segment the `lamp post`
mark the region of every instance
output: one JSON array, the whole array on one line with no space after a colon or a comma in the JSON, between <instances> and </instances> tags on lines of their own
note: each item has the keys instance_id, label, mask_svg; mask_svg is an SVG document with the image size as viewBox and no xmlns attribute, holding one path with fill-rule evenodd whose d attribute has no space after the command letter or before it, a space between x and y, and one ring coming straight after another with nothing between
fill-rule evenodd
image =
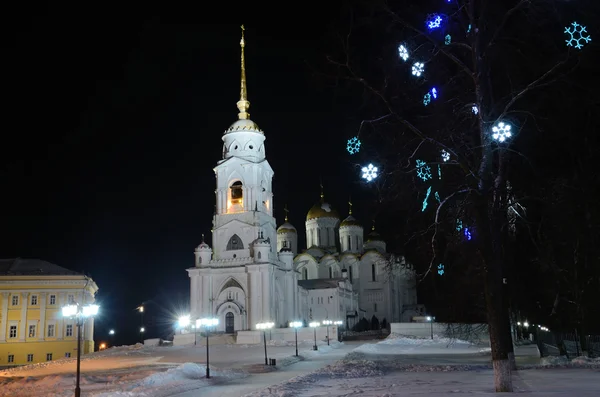
<instances>
[{"instance_id":1,"label":"lamp post","mask_svg":"<svg viewBox=\"0 0 600 397\"><path fill-rule=\"evenodd\" d=\"M196 328L204 327L206 334L206 379L210 378L209 357L209 328L212 326L217 326L219 322L218 318L202 318L197 320L196 321Z\"/></svg>"},{"instance_id":2,"label":"lamp post","mask_svg":"<svg viewBox=\"0 0 600 397\"><path fill-rule=\"evenodd\" d=\"M265 323L260 323L256 324L256 328L259 330L263 330L264 349L265 355L265 365L268 365L267 347L266 340L266 330L274 327L274 323L270 322L263 322Z\"/></svg>"},{"instance_id":3,"label":"lamp post","mask_svg":"<svg viewBox=\"0 0 600 397\"><path fill-rule=\"evenodd\" d=\"M429 316L428 315L427 320L430 324L430 327L431 339L433 339L433 322L435 319L435 317Z\"/></svg>"},{"instance_id":4,"label":"lamp post","mask_svg":"<svg viewBox=\"0 0 600 397\"><path fill-rule=\"evenodd\" d=\"M329 336L329 326L333 324L333 321L327 319L323 321L323 324L326 325L327 333L326 332L327 343L328 347L330 345Z\"/></svg>"},{"instance_id":5,"label":"lamp post","mask_svg":"<svg viewBox=\"0 0 600 397\"><path fill-rule=\"evenodd\" d=\"M318 322L312 322L308 324L314 331L314 343L313 350L316 351L318 350L316 334L316 328L320 326L320 323Z\"/></svg>"},{"instance_id":6,"label":"lamp post","mask_svg":"<svg viewBox=\"0 0 600 397\"><path fill-rule=\"evenodd\" d=\"M300 321L294 321L289 323L289 326L295 329L295 356L298 356L298 328L302 327L303 325L304 324Z\"/></svg>"},{"instance_id":7,"label":"lamp post","mask_svg":"<svg viewBox=\"0 0 600 397\"><path fill-rule=\"evenodd\" d=\"M340 337L340 333L339 328L342 324L343 326L343 321L339 320L335 321L334 320L334 325L338 326L337 332L338 336L338 342L342 341L341 340Z\"/></svg>"},{"instance_id":8,"label":"lamp post","mask_svg":"<svg viewBox=\"0 0 600 397\"><path fill-rule=\"evenodd\" d=\"M137 308L141 316L140 331L140 336L143 343L143 332L145 331L144 327L144 323L143 319L144 315L144 307L145 306L141 305Z\"/></svg>"},{"instance_id":9,"label":"lamp post","mask_svg":"<svg viewBox=\"0 0 600 397\"><path fill-rule=\"evenodd\" d=\"M75 319L77 328L77 352L76 375L75 397L80 397L81 393L80 388L80 372L81 350L81 328L85 320L94 316L99 312L99 306L91 304L83 306L77 304L75 305L70 305L62 307L62 313L63 317Z\"/></svg>"}]
</instances>

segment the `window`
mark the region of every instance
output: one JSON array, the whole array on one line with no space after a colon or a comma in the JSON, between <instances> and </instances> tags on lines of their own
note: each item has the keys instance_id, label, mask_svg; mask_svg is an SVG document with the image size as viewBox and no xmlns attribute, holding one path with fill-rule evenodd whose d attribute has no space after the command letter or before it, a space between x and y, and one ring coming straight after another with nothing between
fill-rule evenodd
<instances>
[{"instance_id":1,"label":"window","mask_svg":"<svg viewBox=\"0 0 600 397\"><path fill-rule=\"evenodd\" d=\"M242 241L237 234L234 234L229 240L229 241L226 248L228 250L237 250L244 249L243 243Z\"/></svg>"},{"instance_id":2,"label":"window","mask_svg":"<svg viewBox=\"0 0 600 397\"><path fill-rule=\"evenodd\" d=\"M65 333L67 337L69 337L73 336L73 325L71 324L67 324Z\"/></svg>"},{"instance_id":3,"label":"window","mask_svg":"<svg viewBox=\"0 0 600 397\"><path fill-rule=\"evenodd\" d=\"M8 358L7 362L9 363L13 363L14 361L14 356L15 355L11 354L7 356L9 357Z\"/></svg>"},{"instance_id":4,"label":"window","mask_svg":"<svg viewBox=\"0 0 600 397\"><path fill-rule=\"evenodd\" d=\"M353 276L353 267L351 264L348 269L349 271L348 275L349 275L350 282L352 282Z\"/></svg>"},{"instance_id":5,"label":"window","mask_svg":"<svg viewBox=\"0 0 600 397\"><path fill-rule=\"evenodd\" d=\"M258 252L258 259L260 260L262 257L261 252Z\"/></svg>"},{"instance_id":6,"label":"window","mask_svg":"<svg viewBox=\"0 0 600 397\"><path fill-rule=\"evenodd\" d=\"M38 303L38 296L36 295L32 295L31 298L31 304L32 306L36 306Z\"/></svg>"},{"instance_id":7,"label":"window","mask_svg":"<svg viewBox=\"0 0 600 397\"><path fill-rule=\"evenodd\" d=\"M75 304L75 299L74 295L70 294L68 296L68 304L71 305Z\"/></svg>"},{"instance_id":8,"label":"window","mask_svg":"<svg viewBox=\"0 0 600 397\"><path fill-rule=\"evenodd\" d=\"M9 329L9 338L16 338L17 336L17 326L15 325L11 325Z\"/></svg>"},{"instance_id":9,"label":"window","mask_svg":"<svg viewBox=\"0 0 600 397\"><path fill-rule=\"evenodd\" d=\"M35 337L36 333L36 325L29 325L29 329L28 336L31 338Z\"/></svg>"},{"instance_id":10,"label":"window","mask_svg":"<svg viewBox=\"0 0 600 397\"><path fill-rule=\"evenodd\" d=\"M47 336L50 337L54 337L55 335L55 325L53 324L48 324L47 331Z\"/></svg>"},{"instance_id":11,"label":"window","mask_svg":"<svg viewBox=\"0 0 600 397\"><path fill-rule=\"evenodd\" d=\"M51 305L55 305L56 303L56 295L50 295L49 300L49 304Z\"/></svg>"},{"instance_id":12,"label":"window","mask_svg":"<svg viewBox=\"0 0 600 397\"><path fill-rule=\"evenodd\" d=\"M347 250L352 250L351 241L351 236L347 236Z\"/></svg>"},{"instance_id":13,"label":"window","mask_svg":"<svg viewBox=\"0 0 600 397\"><path fill-rule=\"evenodd\" d=\"M47 353L46 356L46 361L52 361L52 353Z\"/></svg>"},{"instance_id":14,"label":"window","mask_svg":"<svg viewBox=\"0 0 600 397\"><path fill-rule=\"evenodd\" d=\"M240 205L242 204L243 194L243 187L242 182L238 181L237 181L232 184L230 188L231 192L231 204L234 205Z\"/></svg>"},{"instance_id":15,"label":"window","mask_svg":"<svg viewBox=\"0 0 600 397\"><path fill-rule=\"evenodd\" d=\"M376 269L375 264L372 264L371 272L372 274L372 281L376 281Z\"/></svg>"},{"instance_id":16,"label":"window","mask_svg":"<svg viewBox=\"0 0 600 397\"><path fill-rule=\"evenodd\" d=\"M65 354L65 358L70 358L71 357L71 353L70 352L66 352Z\"/></svg>"},{"instance_id":17,"label":"window","mask_svg":"<svg viewBox=\"0 0 600 397\"><path fill-rule=\"evenodd\" d=\"M329 268L329 278L333 278L333 270L331 266Z\"/></svg>"},{"instance_id":18,"label":"window","mask_svg":"<svg viewBox=\"0 0 600 397\"><path fill-rule=\"evenodd\" d=\"M34 355L32 354L27 354L27 362L33 362L33 359Z\"/></svg>"},{"instance_id":19,"label":"window","mask_svg":"<svg viewBox=\"0 0 600 397\"><path fill-rule=\"evenodd\" d=\"M303 273L303 278L304 280L308 280L308 271L305 267L302 271Z\"/></svg>"},{"instance_id":20,"label":"window","mask_svg":"<svg viewBox=\"0 0 600 397\"><path fill-rule=\"evenodd\" d=\"M374 312L377 312L377 303L372 304L374 305Z\"/></svg>"},{"instance_id":21,"label":"window","mask_svg":"<svg viewBox=\"0 0 600 397\"><path fill-rule=\"evenodd\" d=\"M321 244L321 231L319 228L317 231L317 245L320 246Z\"/></svg>"},{"instance_id":22,"label":"window","mask_svg":"<svg viewBox=\"0 0 600 397\"><path fill-rule=\"evenodd\" d=\"M12 298L12 306L17 306L19 303L19 296L17 295L13 295Z\"/></svg>"}]
</instances>

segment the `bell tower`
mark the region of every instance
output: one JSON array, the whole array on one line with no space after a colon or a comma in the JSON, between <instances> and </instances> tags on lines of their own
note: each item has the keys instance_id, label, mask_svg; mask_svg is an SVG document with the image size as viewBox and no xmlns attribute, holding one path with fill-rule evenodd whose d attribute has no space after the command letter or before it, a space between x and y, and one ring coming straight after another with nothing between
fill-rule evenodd
<instances>
[{"instance_id":1,"label":"bell tower","mask_svg":"<svg viewBox=\"0 0 600 397\"><path fill-rule=\"evenodd\" d=\"M236 104L238 111L238 119L223 133L223 157L214 169L216 177L216 211L213 221L213 250L215 259L249 258L254 255L253 243L261 236L273 243L270 255L275 259L276 235L276 222L273 216L273 204L272 181L274 173L265 156L265 135L255 122L250 119L248 93L246 75L244 26L240 43L241 60L240 97Z\"/></svg>"}]
</instances>

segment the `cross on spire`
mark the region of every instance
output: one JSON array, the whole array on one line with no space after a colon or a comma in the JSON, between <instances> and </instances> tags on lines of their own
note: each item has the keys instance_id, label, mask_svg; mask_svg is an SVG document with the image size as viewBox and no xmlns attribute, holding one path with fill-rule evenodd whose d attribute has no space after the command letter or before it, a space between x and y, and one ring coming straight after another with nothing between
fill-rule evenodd
<instances>
[{"instance_id":1,"label":"cross on spire","mask_svg":"<svg viewBox=\"0 0 600 397\"><path fill-rule=\"evenodd\" d=\"M348 201L349 207L349 215L352 215L352 204L353 206L351 199L351 195L349 198L349 203Z\"/></svg>"},{"instance_id":2,"label":"cross on spire","mask_svg":"<svg viewBox=\"0 0 600 397\"><path fill-rule=\"evenodd\" d=\"M247 111L248 111L250 104L247 98L247 84L246 80L245 59L245 54L244 50L245 46L244 25L241 25L242 34L240 43L241 51L241 75L240 98L237 103L237 107L239 111L238 116L239 119L248 119L250 115Z\"/></svg>"},{"instance_id":3,"label":"cross on spire","mask_svg":"<svg viewBox=\"0 0 600 397\"><path fill-rule=\"evenodd\" d=\"M289 211L287 207L287 203L284 208L285 216L285 222L288 222L288 215Z\"/></svg>"}]
</instances>

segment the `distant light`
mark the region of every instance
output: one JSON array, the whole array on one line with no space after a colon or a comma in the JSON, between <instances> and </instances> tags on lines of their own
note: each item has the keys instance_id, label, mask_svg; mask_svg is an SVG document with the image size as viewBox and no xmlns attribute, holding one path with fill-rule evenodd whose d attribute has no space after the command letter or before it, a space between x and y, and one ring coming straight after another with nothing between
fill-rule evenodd
<instances>
[{"instance_id":1,"label":"distant light","mask_svg":"<svg viewBox=\"0 0 600 397\"><path fill-rule=\"evenodd\" d=\"M339 320L335 321L334 320L334 325L338 325L338 326L343 324L343 321Z\"/></svg>"},{"instance_id":2,"label":"distant light","mask_svg":"<svg viewBox=\"0 0 600 397\"><path fill-rule=\"evenodd\" d=\"M311 322L310 324L309 322L309 327L313 327L313 328L321 326L320 325L320 323L318 322Z\"/></svg>"},{"instance_id":3,"label":"distant light","mask_svg":"<svg viewBox=\"0 0 600 397\"><path fill-rule=\"evenodd\" d=\"M275 324L272 322L263 322L265 323L260 323L256 324L256 328L260 330L264 330L268 329L273 328Z\"/></svg>"},{"instance_id":4,"label":"distant light","mask_svg":"<svg viewBox=\"0 0 600 397\"><path fill-rule=\"evenodd\" d=\"M178 327L183 328L185 328L190 325L191 322L190 315L183 315L185 316L180 316L178 320Z\"/></svg>"},{"instance_id":5,"label":"distant light","mask_svg":"<svg viewBox=\"0 0 600 397\"><path fill-rule=\"evenodd\" d=\"M97 305L92 305L94 304L90 305L83 306L82 311L84 317L88 317L97 315L99 311L99 306Z\"/></svg>"},{"instance_id":6,"label":"distant light","mask_svg":"<svg viewBox=\"0 0 600 397\"><path fill-rule=\"evenodd\" d=\"M62 313L63 317L71 317L76 315L77 313L77 309L78 309L77 305L70 305L62 307Z\"/></svg>"},{"instance_id":7,"label":"distant light","mask_svg":"<svg viewBox=\"0 0 600 397\"><path fill-rule=\"evenodd\" d=\"M523 324L524 327L529 327L529 324L526 320Z\"/></svg>"},{"instance_id":8,"label":"distant light","mask_svg":"<svg viewBox=\"0 0 600 397\"><path fill-rule=\"evenodd\" d=\"M321 323L324 325L332 325L333 323L333 321L331 320L325 320Z\"/></svg>"},{"instance_id":9,"label":"distant light","mask_svg":"<svg viewBox=\"0 0 600 397\"><path fill-rule=\"evenodd\" d=\"M109 335L114 335L115 333L115 332L112 328L109 332Z\"/></svg>"},{"instance_id":10,"label":"distant light","mask_svg":"<svg viewBox=\"0 0 600 397\"><path fill-rule=\"evenodd\" d=\"M298 328L303 327L303 323L300 321L293 321L289 323L289 327L294 328Z\"/></svg>"},{"instance_id":11,"label":"distant light","mask_svg":"<svg viewBox=\"0 0 600 397\"><path fill-rule=\"evenodd\" d=\"M427 321L431 322L432 318L433 317L428 316L426 317Z\"/></svg>"},{"instance_id":12,"label":"distant light","mask_svg":"<svg viewBox=\"0 0 600 397\"><path fill-rule=\"evenodd\" d=\"M141 327L140 330L140 332L143 332L141 333L145 332L145 328L143 327Z\"/></svg>"},{"instance_id":13,"label":"distant light","mask_svg":"<svg viewBox=\"0 0 600 397\"><path fill-rule=\"evenodd\" d=\"M139 312L142 313L144 312L144 308L145 307L141 306L139 307L138 308Z\"/></svg>"},{"instance_id":14,"label":"distant light","mask_svg":"<svg viewBox=\"0 0 600 397\"><path fill-rule=\"evenodd\" d=\"M99 346L99 350L104 350L106 348L106 344L105 343L101 343Z\"/></svg>"}]
</instances>

